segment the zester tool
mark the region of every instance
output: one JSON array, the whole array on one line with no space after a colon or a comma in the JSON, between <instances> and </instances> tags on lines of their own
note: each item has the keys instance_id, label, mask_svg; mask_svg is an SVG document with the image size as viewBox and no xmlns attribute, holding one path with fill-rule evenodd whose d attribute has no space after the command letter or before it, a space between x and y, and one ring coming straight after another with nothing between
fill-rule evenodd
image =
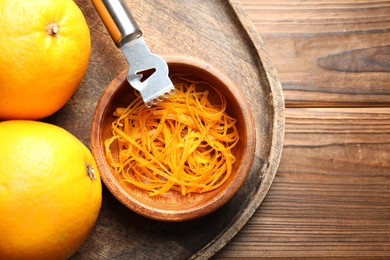
<instances>
[{"instance_id":1,"label":"zester tool","mask_svg":"<svg viewBox=\"0 0 390 260\"><path fill-rule=\"evenodd\" d=\"M91 0L95 7L104 24L115 43L118 48L120 48L129 65L127 76L128 81L132 87L138 90L146 106L150 107L165 98L175 93L175 89L173 84L168 75L168 66L164 59L155 54L151 53L145 42L141 31L127 7L125 3L121 0Z\"/></svg>"}]
</instances>

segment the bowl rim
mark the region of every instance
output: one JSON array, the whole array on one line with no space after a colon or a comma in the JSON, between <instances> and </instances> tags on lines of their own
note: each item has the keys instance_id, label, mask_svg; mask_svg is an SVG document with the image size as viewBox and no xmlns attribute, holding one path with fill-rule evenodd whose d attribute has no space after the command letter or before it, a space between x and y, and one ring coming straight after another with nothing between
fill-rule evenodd
<instances>
[{"instance_id":1,"label":"bowl rim","mask_svg":"<svg viewBox=\"0 0 390 260\"><path fill-rule=\"evenodd\" d=\"M108 105L117 91L127 79L127 69L124 70L105 87L99 99L94 111L91 128L91 150L95 160L101 178L108 189L120 202L133 211L145 217L157 220L166 221L184 221L194 219L209 214L222 206L230 200L238 191L246 179L252 166L255 155L256 141L256 131L254 121L253 114L246 99L238 85L223 73L215 66L197 58L185 56L166 56L164 58L168 65L173 64L193 67L205 73L210 75L223 83L228 88L231 93L234 88L234 96L238 97L236 101L242 109L242 114L247 115L245 121L247 136L252 138L246 144L246 148L243 157L247 161L242 169L240 168L241 174L235 178L235 182L206 203L190 209L176 210L154 208L147 205L127 194L111 173L111 171L105 160L104 152L101 148L101 126L104 115Z\"/></svg>"}]
</instances>

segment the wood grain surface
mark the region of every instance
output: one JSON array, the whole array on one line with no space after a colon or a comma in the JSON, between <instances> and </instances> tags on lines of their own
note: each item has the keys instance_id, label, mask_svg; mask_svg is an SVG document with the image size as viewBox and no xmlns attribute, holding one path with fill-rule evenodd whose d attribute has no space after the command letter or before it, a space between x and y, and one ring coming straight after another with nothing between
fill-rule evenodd
<instances>
[{"instance_id":1,"label":"wood grain surface","mask_svg":"<svg viewBox=\"0 0 390 260\"><path fill-rule=\"evenodd\" d=\"M319 108L292 108L286 110L286 134L281 163L278 172L268 195L253 217L231 242L218 253L216 258L245 257L271 258L306 257L317 258L322 257L326 259L344 257L348 259L389 258L390 254L390 163L389 155L390 147L390 108L375 108L371 109L357 108L352 109L338 108L327 109Z\"/></svg>"},{"instance_id":2,"label":"wood grain surface","mask_svg":"<svg viewBox=\"0 0 390 260\"><path fill-rule=\"evenodd\" d=\"M280 77L282 84L286 101L286 106L294 107L308 106L312 107L379 106L390 106L390 73L390 7L390 1L378 1L346 0L342 1L262 0L240 0L241 5L246 12L264 41Z\"/></svg>"},{"instance_id":3,"label":"wood grain surface","mask_svg":"<svg viewBox=\"0 0 390 260\"><path fill-rule=\"evenodd\" d=\"M207 63L210 69L214 68L224 73L239 86L251 109L256 130L255 150L253 164L243 185L231 200L214 212L197 219L176 223L152 220L137 214L120 203L108 190L104 188L102 209L96 225L89 237L72 259L132 259L136 258L157 259L166 258L170 259L207 258L212 256L224 246L237 233L253 214L264 199L273 181L280 161L284 135L284 100L280 83L266 52L262 41L236 0L216 0L212 1L194 0L172 1L158 0L127 0L126 3L143 32L145 40L151 51L164 57L177 56L196 59ZM91 122L95 107L101 94L108 84L127 67L125 59L108 34L90 1L78 0L76 2L84 14L91 32L92 50L89 66L85 76L78 90L69 102L59 112L45 120L63 127L72 133L86 144L90 145Z\"/></svg>"},{"instance_id":4,"label":"wood grain surface","mask_svg":"<svg viewBox=\"0 0 390 260\"><path fill-rule=\"evenodd\" d=\"M390 50L390 1L369 0L291 0L238 0L263 40L281 81L286 105L286 131L282 157L279 168L270 190L261 205L243 228L231 231L238 234L219 251L213 258L218 259L266 259L390 259L390 74L389 70ZM185 258L206 237L212 236L220 222L215 218L194 240L179 227L141 220L136 214L131 214L105 190L104 209L97 229L74 259L82 259L83 252L89 252L89 259L103 259L103 254L113 259ZM49 119L69 129L85 143L89 143L89 119L63 124L69 120L92 114L103 85L107 84L126 67L124 59L109 38L89 1L76 0L87 17L93 39L93 61L96 66L90 67L82 84L97 87L81 88L62 111ZM184 1L160 1L161 17L156 17L151 9L133 11L146 35L156 35L158 40L167 37L171 40L177 38L165 24L171 13L178 17L177 30L196 30L213 32L201 34L207 43L202 47L216 46L213 37L217 38L232 29L235 19L222 14L232 11L225 6L210 13L208 7L227 1L188 0ZM211 52L202 53L201 48L189 47L200 39L189 33L180 47L175 40L164 51L157 42L151 41L151 49L171 55L173 49L181 54L200 55L226 67L221 57ZM237 55L237 50L226 44L220 43L221 50L229 57ZM243 44L240 40L243 32L239 28L235 28L230 38L237 45ZM130 0L134 6L145 4L152 9L152 0ZM207 22L195 19L197 12L207 14ZM183 13L179 8L168 12L167 5L184 5ZM146 243L148 236L155 241L153 245ZM243 64L252 59L246 56L242 60ZM109 63L108 70L98 70ZM160 231L153 233L156 223Z\"/></svg>"},{"instance_id":5,"label":"wood grain surface","mask_svg":"<svg viewBox=\"0 0 390 260\"><path fill-rule=\"evenodd\" d=\"M218 259L236 258L276 259L390 259L390 75L389 71L390 51L390 1L318 1L240 0L241 4L263 39L280 77L286 101L286 133L281 163L273 184L265 200L245 227L213 258Z\"/></svg>"}]
</instances>

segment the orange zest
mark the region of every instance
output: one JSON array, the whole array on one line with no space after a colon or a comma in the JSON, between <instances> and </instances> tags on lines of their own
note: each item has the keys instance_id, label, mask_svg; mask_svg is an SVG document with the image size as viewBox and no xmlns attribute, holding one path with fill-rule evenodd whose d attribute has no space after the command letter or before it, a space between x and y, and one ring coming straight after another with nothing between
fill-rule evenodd
<instances>
[{"instance_id":1,"label":"orange zest","mask_svg":"<svg viewBox=\"0 0 390 260\"><path fill-rule=\"evenodd\" d=\"M139 188L147 191L150 196L160 195L173 190L180 192L183 196L187 194L208 192L221 186L229 177L232 171L232 166L236 159L232 152L232 148L237 144L239 137L236 125L236 119L226 114L226 101L223 95L215 88L207 83L187 80L183 76L177 75L181 82L175 84L176 94L147 109L139 95L127 108L118 107L114 113L115 119L112 124L112 137L105 141L106 158L109 163L126 181ZM197 84L209 85L221 100L217 106L209 101L209 91L197 91ZM119 152L117 157L112 156L116 148Z\"/></svg>"}]
</instances>

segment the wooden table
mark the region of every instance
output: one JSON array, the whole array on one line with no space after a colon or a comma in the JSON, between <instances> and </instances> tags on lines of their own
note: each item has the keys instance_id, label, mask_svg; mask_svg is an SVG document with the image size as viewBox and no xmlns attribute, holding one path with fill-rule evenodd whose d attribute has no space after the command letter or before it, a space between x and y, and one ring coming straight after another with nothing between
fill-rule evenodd
<instances>
[{"instance_id":1,"label":"wooden table","mask_svg":"<svg viewBox=\"0 0 390 260\"><path fill-rule=\"evenodd\" d=\"M163 252L165 258L180 259L195 253L206 238L219 238L216 248L224 246L213 258L217 259L236 258L300 258L390 259L390 1L364 0L325 1L281 0L239 0L242 8L263 40L280 78L285 100L285 137L280 164L269 192L258 208L243 228L232 229L229 235L241 230L228 242L231 236L220 237L205 225L206 233L194 238L183 232L173 224L159 223L145 220L123 206L105 190L101 216L93 233L73 259L127 259L135 257L160 259ZM231 69L227 59L239 61L247 67L257 62L254 51L242 53L237 48L252 46L247 39L233 38L244 34L233 11L226 0L189 0L185 1L125 0L132 6L142 6L134 12L146 35L150 35L151 49L162 54L173 52L206 58L226 69ZM67 128L85 143L89 144L89 126L96 102L103 88L127 66L123 57L110 39L89 0L76 0L86 16L93 37L91 65L79 90L66 106L48 120ZM211 218L211 226L223 229L221 218ZM171 21L171 16L175 16L177 20L173 29L164 22ZM172 44L177 38L182 40L182 47ZM222 50L223 55L210 50L209 46ZM217 36L225 37L232 42L221 42ZM232 211L227 207L216 215ZM179 28L190 33L174 33ZM173 13L166 10L173 6Z\"/></svg>"},{"instance_id":2,"label":"wooden table","mask_svg":"<svg viewBox=\"0 0 390 260\"><path fill-rule=\"evenodd\" d=\"M282 83L286 105L286 131L282 159L272 186L265 200L243 229L216 255L214 259L255 257L260 258L321 258L390 259L390 1L365 1L361 0L327 1L240 0L241 4L264 41Z\"/></svg>"}]
</instances>

